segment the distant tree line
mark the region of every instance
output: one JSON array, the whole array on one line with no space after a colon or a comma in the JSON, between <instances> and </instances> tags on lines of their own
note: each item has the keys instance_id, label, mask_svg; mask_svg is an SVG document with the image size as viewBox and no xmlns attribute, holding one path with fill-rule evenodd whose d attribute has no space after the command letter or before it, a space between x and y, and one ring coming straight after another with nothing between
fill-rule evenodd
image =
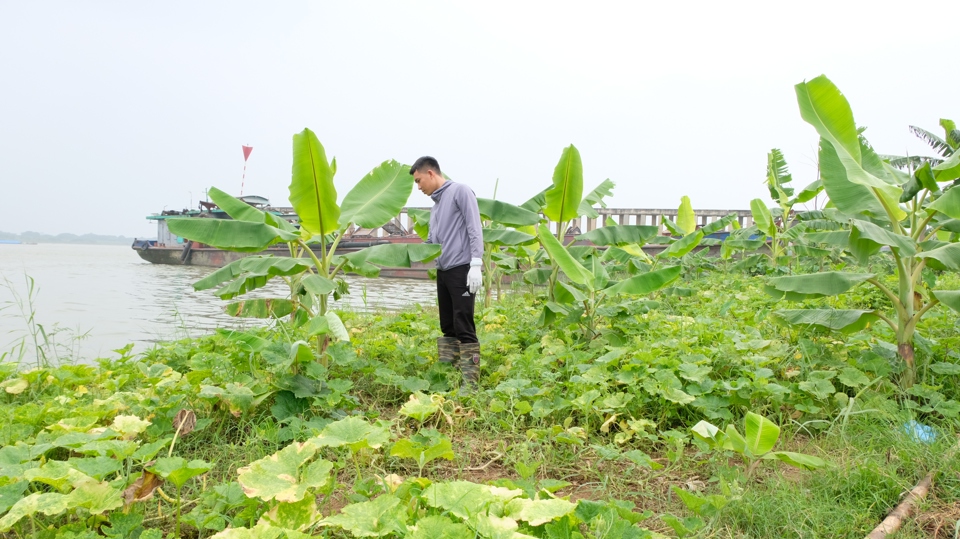
<instances>
[{"instance_id":1,"label":"distant tree line","mask_svg":"<svg viewBox=\"0 0 960 539\"><path fill-rule=\"evenodd\" d=\"M79 235L67 233L63 233L55 235L51 235L30 231L19 234L11 233L0 231L0 240L10 240L19 241L23 243L45 243L78 244L121 245L129 245L133 243L133 238L119 236L88 234Z\"/></svg>"}]
</instances>

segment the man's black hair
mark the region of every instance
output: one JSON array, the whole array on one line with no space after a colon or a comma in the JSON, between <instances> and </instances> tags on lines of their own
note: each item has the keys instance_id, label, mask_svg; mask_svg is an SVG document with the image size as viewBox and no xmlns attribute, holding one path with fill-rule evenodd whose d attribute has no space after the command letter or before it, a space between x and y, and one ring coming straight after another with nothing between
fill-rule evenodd
<instances>
[{"instance_id":1,"label":"man's black hair","mask_svg":"<svg viewBox=\"0 0 960 539\"><path fill-rule=\"evenodd\" d=\"M442 177L442 173L438 162L435 158L428 156L424 156L417 159L411 167L409 172L410 176L419 171L432 170Z\"/></svg>"}]
</instances>

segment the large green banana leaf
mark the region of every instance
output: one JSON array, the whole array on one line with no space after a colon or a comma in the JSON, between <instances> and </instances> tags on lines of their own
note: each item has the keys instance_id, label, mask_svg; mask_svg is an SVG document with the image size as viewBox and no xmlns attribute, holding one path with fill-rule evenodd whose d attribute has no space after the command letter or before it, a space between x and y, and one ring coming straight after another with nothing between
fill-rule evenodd
<instances>
[{"instance_id":1,"label":"large green banana leaf","mask_svg":"<svg viewBox=\"0 0 960 539\"><path fill-rule=\"evenodd\" d=\"M847 175L847 171L833 146L822 138L818 154L818 161L821 173L821 180L832 204L838 209L846 214L853 215L864 213L880 218L885 218L885 211L881 203L868 187L849 181Z\"/></svg>"},{"instance_id":2,"label":"large green banana leaf","mask_svg":"<svg viewBox=\"0 0 960 539\"><path fill-rule=\"evenodd\" d=\"M295 275L303 272L313 266L308 260L285 257L248 257L228 264L193 284L196 290L208 289L229 281L233 281L215 293L223 299L228 299L264 286L269 279L275 276L284 276Z\"/></svg>"},{"instance_id":3,"label":"large green banana leaf","mask_svg":"<svg viewBox=\"0 0 960 539\"><path fill-rule=\"evenodd\" d=\"M778 299L786 298L791 301L800 301L827 296L833 296L843 293L875 276L875 274L842 272L838 271L832 271L813 274L778 277L768 279L764 291Z\"/></svg>"},{"instance_id":4,"label":"large green banana leaf","mask_svg":"<svg viewBox=\"0 0 960 539\"><path fill-rule=\"evenodd\" d=\"M319 296L324 296L335 290L337 285L335 281L317 274L311 274L304 277L301 281L301 283L306 290L312 294Z\"/></svg>"},{"instance_id":5,"label":"large green banana leaf","mask_svg":"<svg viewBox=\"0 0 960 539\"><path fill-rule=\"evenodd\" d=\"M193 288L197 291L209 289L231 280L242 273L241 265L246 260L253 258L261 258L259 257L251 256L236 260L216 270L202 279L192 284ZM263 257L266 258L275 258L273 257Z\"/></svg>"},{"instance_id":6,"label":"large green banana leaf","mask_svg":"<svg viewBox=\"0 0 960 539\"><path fill-rule=\"evenodd\" d=\"M932 168L935 174L936 181L941 182L952 181L960 178L960 152L954 152L950 157L938 165Z\"/></svg>"},{"instance_id":7,"label":"large green banana leaf","mask_svg":"<svg viewBox=\"0 0 960 539\"><path fill-rule=\"evenodd\" d=\"M803 225L791 227L785 231L780 235L780 238L790 241L797 241L803 236L806 231L805 227Z\"/></svg>"},{"instance_id":8,"label":"large green banana leaf","mask_svg":"<svg viewBox=\"0 0 960 539\"><path fill-rule=\"evenodd\" d=\"M683 196L678 211L676 225L684 236L692 234L696 229L696 217L690 200L688 196Z\"/></svg>"},{"instance_id":9,"label":"large green banana leaf","mask_svg":"<svg viewBox=\"0 0 960 539\"><path fill-rule=\"evenodd\" d=\"M869 257L878 252L882 246L888 246L897 251L902 256L912 256L916 254L917 248L915 241L910 237L894 233L867 221L853 219L851 223L851 229L849 239L848 250L865 265Z\"/></svg>"},{"instance_id":10,"label":"large green banana leaf","mask_svg":"<svg viewBox=\"0 0 960 539\"><path fill-rule=\"evenodd\" d=\"M280 318L289 315L293 310L294 306L293 302L288 299L272 298L258 298L239 301L228 304L224 307L224 311L232 316L250 318Z\"/></svg>"},{"instance_id":11,"label":"large green banana leaf","mask_svg":"<svg viewBox=\"0 0 960 539\"><path fill-rule=\"evenodd\" d=\"M956 188L952 188L947 190L938 198L932 203L927 205L926 208L938 211L953 219L960 219L960 189Z\"/></svg>"},{"instance_id":12,"label":"large green banana leaf","mask_svg":"<svg viewBox=\"0 0 960 539\"><path fill-rule=\"evenodd\" d=\"M660 289L669 284L678 278L682 271L682 267L678 265L638 275L622 281L605 289L606 295L618 295L622 294L633 295L645 295Z\"/></svg>"},{"instance_id":13,"label":"large green banana leaf","mask_svg":"<svg viewBox=\"0 0 960 539\"><path fill-rule=\"evenodd\" d=\"M795 204L808 202L817 196L821 192L825 189L822 180L818 179L803 188L799 194L789 202L791 206Z\"/></svg>"},{"instance_id":14,"label":"large green banana leaf","mask_svg":"<svg viewBox=\"0 0 960 539\"><path fill-rule=\"evenodd\" d=\"M236 220L243 221L262 223L275 227L288 232L296 233L297 230L295 226L283 219L274 215L262 211L220 190L215 187L211 187L207 192L210 197L217 206L227 213L230 217Z\"/></svg>"},{"instance_id":15,"label":"large green banana leaf","mask_svg":"<svg viewBox=\"0 0 960 539\"><path fill-rule=\"evenodd\" d=\"M581 285L587 285L593 281L593 277L592 273L582 266L552 234L546 225L542 224L538 226L538 236L547 254L554 263L574 282Z\"/></svg>"},{"instance_id":16,"label":"large green banana leaf","mask_svg":"<svg viewBox=\"0 0 960 539\"><path fill-rule=\"evenodd\" d=\"M777 229L772 215L769 209L761 199L757 198L750 202L751 211L753 219L758 229L766 235L771 237L776 236Z\"/></svg>"},{"instance_id":17,"label":"large green banana leaf","mask_svg":"<svg viewBox=\"0 0 960 539\"><path fill-rule=\"evenodd\" d=\"M510 227L518 227L534 225L540 221L540 217L538 213L504 202L491 199L482 198L478 198L477 201L481 217L499 224Z\"/></svg>"},{"instance_id":18,"label":"large green banana leaf","mask_svg":"<svg viewBox=\"0 0 960 539\"><path fill-rule=\"evenodd\" d=\"M584 197L578 208L578 214L584 216L595 219L600 216L599 212L593 207L599 205L604 208L608 207L603 201L604 197L612 195L612 191L616 184L609 179L606 179L592 191Z\"/></svg>"},{"instance_id":19,"label":"large green banana leaf","mask_svg":"<svg viewBox=\"0 0 960 539\"><path fill-rule=\"evenodd\" d=\"M340 228L344 229L351 223L367 228L378 228L398 215L412 192L413 180L409 173L409 167L389 159L376 167L360 180L345 196L340 209Z\"/></svg>"},{"instance_id":20,"label":"large green banana leaf","mask_svg":"<svg viewBox=\"0 0 960 539\"><path fill-rule=\"evenodd\" d=\"M614 245L618 246L634 244L638 245L642 245L659 233L659 227L646 225L618 225L598 228L586 233L576 236L576 240L589 241L598 246L609 246Z\"/></svg>"},{"instance_id":21,"label":"large green banana leaf","mask_svg":"<svg viewBox=\"0 0 960 539\"><path fill-rule=\"evenodd\" d=\"M701 230L705 236L708 235L719 232L731 225L735 228L739 227L738 215L735 213L731 213L715 221L709 223L702 227ZM737 223L734 226L733 223Z\"/></svg>"},{"instance_id":22,"label":"large green banana leaf","mask_svg":"<svg viewBox=\"0 0 960 539\"><path fill-rule=\"evenodd\" d=\"M582 303L587 299L587 296L573 285L562 281L557 281L554 290L554 296L557 303L561 304Z\"/></svg>"},{"instance_id":23,"label":"large green banana leaf","mask_svg":"<svg viewBox=\"0 0 960 539\"><path fill-rule=\"evenodd\" d=\"M935 290L931 292L941 303L947 306L952 310L960 312L960 290Z\"/></svg>"},{"instance_id":24,"label":"large green banana leaf","mask_svg":"<svg viewBox=\"0 0 960 539\"><path fill-rule=\"evenodd\" d=\"M565 222L578 217L578 211L581 200L583 188L583 172L581 159L579 151L571 145L564 149L553 175L553 187L545 193L545 199L546 205L543 209L543 214L553 222Z\"/></svg>"},{"instance_id":25,"label":"large green banana leaf","mask_svg":"<svg viewBox=\"0 0 960 539\"><path fill-rule=\"evenodd\" d=\"M385 244L368 247L356 252L335 256L333 260L333 264L338 264L340 260L345 259L355 266L366 264L390 267L410 267L413 262L428 262L439 256L441 251L439 244L408 244Z\"/></svg>"},{"instance_id":26,"label":"large green banana leaf","mask_svg":"<svg viewBox=\"0 0 960 539\"><path fill-rule=\"evenodd\" d=\"M514 230L482 228L483 242L499 246L511 246L531 243L536 241L536 236Z\"/></svg>"},{"instance_id":27,"label":"large green banana leaf","mask_svg":"<svg viewBox=\"0 0 960 539\"><path fill-rule=\"evenodd\" d=\"M766 242L762 239L758 239L740 238L731 236L723 241L723 245L731 249L750 251L755 251L761 248Z\"/></svg>"},{"instance_id":28,"label":"large green banana leaf","mask_svg":"<svg viewBox=\"0 0 960 539\"><path fill-rule=\"evenodd\" d=\"M679 258L687 254L700 244L703 238L703 232L698 230L694 233L686 236L670 244L668 248L658 254L658 258L670 257Z\"/></svg>"},{"instance_id":29,"label":"large green banana leaf","mask_svg":"<svg viewBox=\"0 0 960 539\"><path fill-rule=\"evenodd\" d=\"M614 246L610 246L602 252L601 259L606 262L614 262L622 264L629 263L635 256L635 255L623 249Z\"/></svg>"},{"instance_id":30,"label":"large green banana leaf","mask_svg":"<svg viewBox=\"0 0 960 539\"><path fill-rule=\"evenodd\" d=\"M826 167L821 161L821 174L830 199L843 211L852 214L876 210L868 203L873 200L881 204L892 217L898 221L904 218L905 214L898 205L902 190L885 170L883 163L872 149L862 143L848 102L845 97L829 79L822 75L811 80L797 84L795 88L802 118L816 129L821 138L821 160L826 153L828 160L835 156L837 160ZM838 189L842 182L837 165L843 170L846 181L866 188L870 196L862 200L854 200L850 189ZM827 146L833 150L832 154L826 151ZM886 211L875 216L887 216Z\"/></svg>"},{"instance_id":31,"label":"large green banana leaf","mask_svg":"<svg viewBox=\"0 0 960 539\"><path fill-rule=\"evenodd\" d=\"M871 310L808 309L793 309L791 310L777 310L772 313L776 320L793 326L812 326L847 333L861 330L880 318Z\"/></svg>"},{"instance_id":32,"label":"large green banana leaf","mask_svg":"<svg viewBox=\"0 0 960 539\"><path fill-rule=\"evenodd\" d=\"M265 213L262 211L234 197L215 187L211 187L208 191L208 195L215 204L235 220L265 223Z\"/></svg>"},{"instance_id":33,"label":"large green banana leaf","mask_svg":"<svg viewBox=\"0 0 960 539\"><path fill-rule=\"evenodd\" d=\"M927 262L930 267L936 269L946 269L956 271L960 271L960 243L952 243L927 251L919 253L919 257L927 259Z\"/></svg>"},{"instance_id":34,"label":"large green banana leaf","mask_svg":"<svg viewBox=\"0 0 960 539\"><path fill-rule=\"evenodd\" d=\"M168 229L178 236L226 250L242 252L258 252L275 243L298 240L299 236L295 233L282 230L267 224L223 219L191 218L167 219Z\"/></svg>"},{"instance_id":35,"label":"large green banana leaf","mask_svg":"<svg viewBox=\"0 0 960 539\"><path fill-rule=\"evenodd\" d=\"M810 242L844 249L849 247L850 234L850 230L835 230L837 231L815 232L810 232L805 235L805 239Z\"/></svg>"},{"instance_id":36,"label":"large green banana leaf","mask_svg":"<svg viewBox=\"0 0 960 539\"><path fill-rule=\"evenodd\" d=\"M322 237L339 230L340 209L337 203L337 195L333 180L335 172L335 163L328 163L324 148L311 130L305 128L302 132L293 136L293 155L292 178L290 186L290 201L299 218L301 227L313 235Z\"/></svg>"},{"instance_id":37,"label":"large green banana leaf","mask_svg":"<svg viewBox=\"0 0 960 539\"><path fill-rule=\"evenodd\" d=\"M548 283L550 278L551 272L550 268L534 268L523 273L523 278L525 282L536 285L543 285Z\"/></svg>"},{"instance_id":38,"label":"large green banana leaf","mask_svg":"<svg viewBox=\"0 0 960 539\"><path fill-rule=\"evenodd\" d=\"M825 257L831 254L831 250L803 245L794 245L792 248L797 256L816 257Z\"/></svg>"},{"instance_id":39,"label":"large green banana leaf","mask_svg":"<svg viewBox=\"0 0 960 539\"><path fill-rule=\"evenodd\" d=\"M960 233L960 219L935 219L933 224L938 227L943 231L951 232L956 233Z\"/></svg>"}]
</instances>

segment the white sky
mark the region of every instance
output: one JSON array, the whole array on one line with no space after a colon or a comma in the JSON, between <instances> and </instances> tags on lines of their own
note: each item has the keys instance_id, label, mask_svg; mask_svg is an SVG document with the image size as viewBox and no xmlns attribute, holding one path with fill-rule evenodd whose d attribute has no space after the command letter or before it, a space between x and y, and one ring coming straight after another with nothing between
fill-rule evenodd
<instances>
[{"instance_id":1,"label":"white sky","mask_svg":"<svg viewBox=\"0 0 960 539\"><path fill-rule=\"evenodd\" d=\"M548 185L562 149L573 142L584 162L585 193L607 177L618 183L610 207L675 208L684 194L700 209L747 209L752 198L768 198L764 185L766 154L772 146L783 149L798 188L815 179L816 133L799 118L793 85L825 72L844 92L878 152L927 154L927 147L906 130L911 123L940 134L939 117L960 119L955 41L960 5L952 1L655 2L479 1L249 2L245 1L101 2L1 0L0 21L0 231L73 232L152 237L156 229L143 218L150 213L195 205L209 185L239 195L243 163L241 144L253 145L243 193L265 195L276 205L287 205L292 135L309 126L338 162L337 184L340 198L372 167L389 158L408 163L425 154L436 156L447 174L489 198L499 177L498 199L519 204ZM409 205L430 206L430 200L414 190Z\"/></svg>"}]
</instances>

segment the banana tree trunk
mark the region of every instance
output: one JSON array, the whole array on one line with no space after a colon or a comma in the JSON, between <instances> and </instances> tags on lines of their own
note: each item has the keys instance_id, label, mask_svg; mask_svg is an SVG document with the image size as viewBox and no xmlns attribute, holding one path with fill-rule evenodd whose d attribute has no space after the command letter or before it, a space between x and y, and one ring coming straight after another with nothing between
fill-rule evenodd
<instances>
[{"instance_id":1,"label":"banana tree trunk","mask_svg":"<svg viewBox=\"0 0 960 539\"><path fill-rule=\"evenodd\" d=\"M902 388L908 388L915 384L916 372L914 352L914 346L912 342L900 342L898 345L898 355L905 363L905 367L901 383Z\"/></svg>"},{"instance_id":2,"label":"banana tree trunk","mask_svg":"<svg viewBox=\"0 0 960 539\"><path fill-rule=\"evenodd\" d=\"M901 380L901 387L906 388L912 387L916 379L916 369L914 347L913 341L917 322L914 318L915 310L915 289L916 283L913 278L913 259L905 257L897 261L898 265L899 294L897 344L898 355L904 363L904 370Z\"/></svg>"}]
</instances>

